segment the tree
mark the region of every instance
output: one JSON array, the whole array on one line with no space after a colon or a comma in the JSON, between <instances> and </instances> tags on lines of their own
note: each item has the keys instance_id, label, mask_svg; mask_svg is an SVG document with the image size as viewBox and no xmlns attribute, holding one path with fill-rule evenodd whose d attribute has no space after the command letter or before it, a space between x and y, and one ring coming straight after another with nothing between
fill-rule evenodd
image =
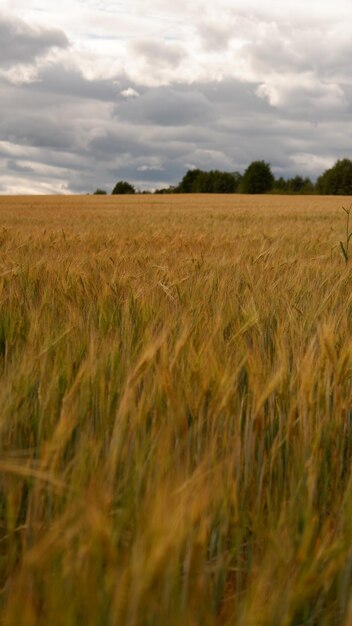
<instances>
[{"instance_id":1,"label":"tree","mask_svg":"<svg viewBox=\"0 0 352 626\"><path fill-rule=\"evenodd\" d=\"M286 180L282 176L275 180L274 186L274 190L279 193L284 194L309 194L314 192L314 185L309 177L304 178L299 175L297 175L292 178Z\"/></svg>"},{"instance_id":2,"label":"tree","mask_svg":"<svg viewBox=\"0 0 352 626\"><path fill-rule=\"evenodd\" d=\"M104 190L99 188L97 188L95 192L94 191L93 195L105 195L108 193Z\"/></svg>"},{"instance_id":3,"label":"tree","mask_svg":"<svg viewBox=\"0 0 352 626\"><path fill-rule=\"evenodd\" d=\"M274 186L275 190L276 190L281 193L286 193L288 190L288 182L289 181L285 180L282 176L275 180Z\"/></svg>"},{"instance_id":4,"label":"tree","mask_svg":"<svg viewBox=\"0 0 352 626\"><path fill-rule=\"evenodd\" d=\"M200 171L197 177L194 181L192 189L192 193L213 193L213 186L212 173L210 172Z\"/></svg>"},{"instance_id":5,"label":"tree","mask_svg":"<svg viewBox=\"0 0 352 626\"><path fill-rule=\"evenodd\" d=\"M187 171L182 180L179 184L177 189L181 193L190 193L194 192L195 183L197 179L202 173L200 169L193 169Z\"/></svg>"},{"instance_id":6,"label":"tree","mask_svg":"<svg viewBox=\"0 0 352 626\"><path fill-rule=\"evenodd\" d=\"M256 194L264 193L272 190L274 183L274 177L271 171L270 165L264 161L253 161L248 167L244 173L241 184L241 190L243 193Z\"/></svg>"},{"instance_id":7,"label":"tree","mask_svg":"<svg viewBox=\"0 0 352 626\"><path fill-rule=\"evenodd\" d=\"M243 176L242 174L237 171L236 171L232 173L235 183L235 192L239 192Z\"/></svg>"},{"instance_id":8,"label":"tree","mask_svg":"<svg viewBox=\"0 0 352 626\"><path fill-rule=\"evenodd\" d=\"M124 194L135 194L135 188L129 183L125 181L120 181L118 182L117 182L112 192L113 195Z\"/></svg>"},{"instance_id":9,"label":"tree","mask_svg":"<svg viewBox=\"0 0 352 626\"><path fill-rule=\"evenodd\" d=\"M239 181L239 175L236 173L234 174L217 170L205 171L198 169L190 170L186 173L178 187L178 191L182 193L234 193L237 189Z\"/></svg>"},{"instance_id":10,"label":"tree","mask_svg":"<svg viewBox=\"0 0 352 626\"><path fill-rule=\"evenodd\" d=\"M288 180L288 190L293 193L300 193L302 190L304 186L304 180L302 176L298 175L296 175L296 176Z\"/></svg>"},{"instance_id":11,"label":"tree","mask_svg":"<svg viewBox=\"0 0 352 626\"><path fill-rule=\"evenodd\" d=\"M171 185L170 187L157 189L154 192L154 194L160 194L158 195L167 194L173 194L178 192L178 188L175 188L177 187Z\"/></svg>"},{"instance_id":12,"label":"tree","mask_svg":"<svg viewBox=\"0 0 352 626\"><path fill-rule=\"evenodd\" d=\"M312 182L308 177L304 178L301 176L297 175L287 181L288 192L292 193L301 193L299 194L312 193L314 190L314 186Z\"/></svg>"},{"instance_id":13,"label":"tree","mask_svg":"<svg viewBox=\"0 0 352 626\"><path fill-rule=\"evenodd\" d=\"M325 171L317 180L317 189L318 193L332 195L352 195L352 161L347 158L337 161L333 167Z\"/></svg>"},{"instance_id":14,"label":"tree","mask_svg":"<svg viewBox=\"0 0 352 626\"><path fill-rule=\"evenodd\" d=\"M216 170L209 172L211 179L212 183L211 187L213 193L233 193L236 191L238 183L234 175L230 173Z\"/></svg>"}]
</instances>

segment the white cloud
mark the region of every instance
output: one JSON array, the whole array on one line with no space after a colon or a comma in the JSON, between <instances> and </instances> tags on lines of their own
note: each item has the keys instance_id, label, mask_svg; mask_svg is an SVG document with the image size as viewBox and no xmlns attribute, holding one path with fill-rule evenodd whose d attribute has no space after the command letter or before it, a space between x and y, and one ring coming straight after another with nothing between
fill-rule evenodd
<instances>
[{"instance_id":1,"label":"white cloud","mask_svg":"<svg viewBox=\"0 0 352 626\"><path fill-rule=\"evenodd\" d=\"M29 24L65 31L73 46L66 55L66 63L74 62L88 79L109 78L125 73L133 82L150 86L163 85L175 82L190 82L233 79L253 80L263 84L263 93L266 87L271 100L275 102L281 97L276 75L284 73L293 67L296 75L311 69L313 73L331 73L337 70L339 76L349 74L349 61L351 50L350 24L352 19L352 3L347 0L299 0L263 0L260 4L255 0L218 0L215 6L212 0L180 0L176 3L172 0L64 0L59 3L50 0L2 0L7 15L25 18Z\"/></svg>"},{"instance_id":2,"label":"white cloud","mask_svg":"<svg viewBox=\"0 0 352 626\"><path fill-rule=\"evenodd\" d=\"M139 93L137 90L131 87L130 87L126 89L125 89L120 92L123 97L128 99L131 98L138 98L140 94Z\"/></svg>"},{"instance_id":3,"label":"white cloud","mask_svg":"<svg viewBox=\"0 0 352 626\"><path fill-rule=\"evenodd\" d=\"M148 172L148 171L152 172L156 171L161 172L159 171L164 171L164 168L160 165L146 165L148 164L140 166L137 169L137 171L142 172Z\"/></svg>"},{"instance_id":4,"label":"white cloud","mask_svg":"<svg viewBox=\"0 0 352 626\"><path fill-rule=\"evenodd\" d=\"M38 67L31 65L17 65L6 69L0 69L0 76L4 78L14 85L22 85L27 84L34 83L38 82Z\"/></svg>"}]
</instances>

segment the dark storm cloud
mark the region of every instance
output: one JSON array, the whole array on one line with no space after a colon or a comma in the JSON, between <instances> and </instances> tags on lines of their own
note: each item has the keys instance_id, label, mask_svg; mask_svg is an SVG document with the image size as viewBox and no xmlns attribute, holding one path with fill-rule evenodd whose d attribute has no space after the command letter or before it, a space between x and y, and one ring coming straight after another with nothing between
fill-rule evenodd
<instances>
[{"instance_id":1,"label":"dark storm cloud","mask_svg":"<svg viewBox=\"0 0 352 626\"><path fill-rule=\"evenodd\" d=\"M0 60L0 66L6 68L16 64L28 64L33 62L37 58L45 54L52 48L65 48L69 45L68 38L61 30L36 27L30 26L23 21L17 18L10 18L0 14L0 47L1 51Z\"/></svg>"}]
</instances>

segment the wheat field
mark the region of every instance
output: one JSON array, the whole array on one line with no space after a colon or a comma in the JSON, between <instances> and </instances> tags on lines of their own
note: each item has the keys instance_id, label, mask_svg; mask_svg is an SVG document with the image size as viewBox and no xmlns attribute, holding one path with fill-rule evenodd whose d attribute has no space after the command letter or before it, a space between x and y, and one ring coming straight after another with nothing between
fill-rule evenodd
<instances>
[{"instance_id":1,"label":"wheat field","mask_svg":"<svg viewBox=\"0 0 352 626\"><path fill-rule=\"evenodd\" d=\"M349 626L352 622L352 274L339 249L345 226L342 209L350 199L336 197L157 196L0 198L0 625L14 626Z\"/></svg>"}]
</instances>

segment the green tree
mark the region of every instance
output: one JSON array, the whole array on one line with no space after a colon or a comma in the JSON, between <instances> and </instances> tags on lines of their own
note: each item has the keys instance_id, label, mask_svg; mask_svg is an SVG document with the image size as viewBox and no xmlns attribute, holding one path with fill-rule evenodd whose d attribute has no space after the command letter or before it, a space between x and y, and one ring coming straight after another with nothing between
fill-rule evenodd
<instances>
[{"instance_id":1,"label":"green tree","mask_svg":"<svg viewBox=\"0 0 352 626\"><path fill-rule=\"evenodd\" d=\"M239 175L236 173L234 174L217 170L212 170L207 172L199 169L190 170L186 173L178 187L178 191L182 193L234 193L237 189L239 182Z\"/></svg>"},{"instance_id":2,"label":"green tree","mask_svg":"<svg viewBox=\"0 0 352 626\"><path fill-rule=\"evenodd\" d=\"M308 194L314 192L314 185L309 177L304 178L298 175L286 180L282 176L275 180L274 186L274 190L278 193L287 194L291 194L295 193L300 194Z\"/></svg>"},{"instance_id":3,"label":"green tree","mask_svg":"<svg viewBox=\"0 0 352 626\"><path fill-rule=\"evenodd\" d=\"M94 195L105 195L108 193L104 190L99 188L97 188L93 194Z\"/></svg>"},{"instance_id":4,"label":"green tree","mask_svg":"<svg viewBox=\"0 0 352 626\"><path fill-rule=\"evenodd\" d=\"M304 186L304 180L302 176L296 175L296 176L288 180L288 190L293 193L301 193Z\"/></svg>"},{"instance_id":5,"label":"green tree","mask_svg":"<svg viewBox=\"0 0 352 626\"><path fill-rule=\"evenodd\" d=\"M244 173L241 184L241 190L243 193L256 194L264 193L272 190L274 183L274 177L271 171L270 165L264 161L253 161L248 167Z\"/></svg>"},{"instance_id":6,"label":"green tree","mask_svg":"<svg viewBox=\"0 0 352 626\"><path fill-rule=\"evenodd\" d=\"M314 190L314 186L312 182L308 177L304 178L298 175L287 181L288 191L291 193L302 193L300 194L308 193L312 193Z\"/></svg>"},{"instance_id":7,"label":"green tree","mask_svg":"<svg viewBox=\"0 0 352 626\"><path fill-rule=\"evenodd\" d=\"M330 195L352 195L352 161L345 157L344 159L338 160L333 167L325 171L317 180L317 189L318 193Z\"/></svg>"},{"instance_id":8,"label":"green tree","mask_svg":"<svg viewBox=\"0 0 352 626\"><path fill-rule=\"evenodd\" d=\"M125 181L120 181L118 182L117 182L112 192L113 195L124 194L135 194L135 188L129 183Z\"/></svg>"},{"instance_id":9,"label":"green tree","mask_svg":"<svg viewBox=\"0 0 352 626\"><path fill-rule=\"evenodd\" d=\"M235 192L239 192L241 186L243 175L237 171L236 171L232 173L235 183Z\"/></svg>"},{"instance_id":10,"label":"green tree","mask_svg":"<svg viewBox=\"0 0 352 626\"><path fill-rule=\"evenodd\" d=\"M237 182L235 176L230 173L216 170L210 173L212 176L212 185L213 193L234 193L237 188Z\"/></svg>"},{"instance_id":11,"label":"green tree","mask_svg":"<svg viewBox=\"0 0 352 626\"><path fill-rule=\"evenodd\" d=\"M194 182L193 189L193 193L214 193L213 188L214 184L213 179L212 172L201 171L197 177Z\"/></svg>"},{"instance_id":12,"label":"green tree","mask_svg":"<svg viewBox=\"0 0 352 626\"><path fill-rule=\"evenodd\" d=\"M154 193L155 194L160 194L158 195L167 194L173 194L178 192L178 188L177 188L174 186L170 186L166 188L160 188L155 190Z\"/></svg>"},{"instance_id":13,"label":"green tree","mask_svg":"<svg viewBox=\"0 0 352 626\"><path fill-rule=\"evenodd\" d=\"M285 180L282 176L275 180L274 187L274 189L278 192L282 193L286 193L288 190L288 182L289 181Z\"/></svg>"},{"instance_id":14,"label":"green tree","mask_svg":"<svg viewBox=\"0 0 352 626\"><path fill-rule=\"evenodd\" d=\"M200 169L193 169L187 171L182 180L178 186L178 191L181 193L195 193L194 189L197 178L203 173Z\"/></svg>"}]
</instances>

